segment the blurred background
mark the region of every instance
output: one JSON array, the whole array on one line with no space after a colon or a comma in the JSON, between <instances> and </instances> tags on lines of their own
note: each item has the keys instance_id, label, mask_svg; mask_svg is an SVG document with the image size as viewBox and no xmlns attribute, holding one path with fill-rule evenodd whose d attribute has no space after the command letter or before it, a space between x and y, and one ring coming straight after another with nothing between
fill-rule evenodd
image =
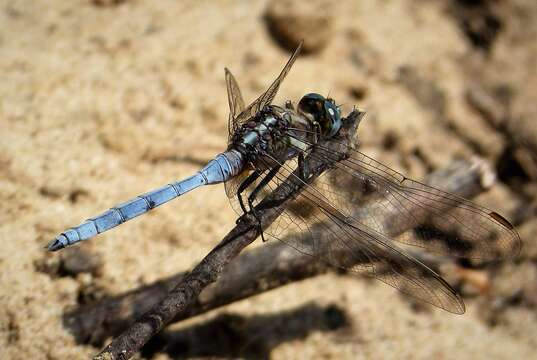
<instances>
[{"instance_id":1,"label":"blurred background","mask_svg":"<svg viewBox=\"0 0 537 360\"><path fill-rule=\"evenodd\" d=\"M517 260L493 264L456 263L444 274L465 299L468 312L461 317L412 301L380 282L330 273L283 287L172 326L142 351L142 358L158 360L207 356L285 359L324 358L351 359L523 359L535 357L537 289L536 197L537 193L537 40L537 2L530 0L493 0L225 1L61 0L46 2L0 0L0 359L86 359L98 351L108 337L76 339L61 319L68 310L119 294L191 268L233 227L236 217L221 185L201 189L80 246L58 253L47 253L42 247L60 231L131 197L189 175L226 147L228 108L223 68L227 66L235 74L247 103L259 95L276 76L300 39L305 39L305 50L283 84L275 103L298 101L305 92L329 93L347 111L354 105L368 112L358 131L361 151L418 180L458 159L485 158L497 174L497 183L474 200L504 215L515 224L525 245Z\"/></svg>"}]
</instances>

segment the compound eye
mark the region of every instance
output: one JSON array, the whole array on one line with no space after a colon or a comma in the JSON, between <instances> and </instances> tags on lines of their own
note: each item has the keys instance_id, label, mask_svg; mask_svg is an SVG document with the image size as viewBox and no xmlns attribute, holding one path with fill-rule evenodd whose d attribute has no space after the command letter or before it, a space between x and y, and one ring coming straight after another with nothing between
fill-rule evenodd
<instances>
[{"instance_id":1,"label":"compound eye","mask_svg":"<svg viewBox=\"0 0 537 360\"><path fill-rule=\"evenodd\" d=\"M324 106L325 98L318 94L314 93L310 93L303 96L298 105L298 109L303 112L313 115L316 118L320 116L324 111Z\"/></svg>"},{"instance_id":2,"label":"compound eye","mask_svg":"<svg viewBox=\"0 0 537 360\"><path fill-rule=\"evenodd\" d=\"M321 135L325 137L331 137L338 133L341 126L341 119L339 110L333 99L327 99L319 94L311 93L304 96L300 101L298 105L298 110L304 113L311 115L316 122L320 125L321 131Z\"/></svg>"},{"instance_id":3,"label":"compound eye","mask_svg":"<svg viewBox=\"0 0 537 360\"><path fill-rule=\"evenodd\" d=\"M326 118L326 125L325 123L327 137L333 137L338 132L342 125L342 123L339 109L333 100L328 100L324 103Z\"/></svg>"}]
</instances>

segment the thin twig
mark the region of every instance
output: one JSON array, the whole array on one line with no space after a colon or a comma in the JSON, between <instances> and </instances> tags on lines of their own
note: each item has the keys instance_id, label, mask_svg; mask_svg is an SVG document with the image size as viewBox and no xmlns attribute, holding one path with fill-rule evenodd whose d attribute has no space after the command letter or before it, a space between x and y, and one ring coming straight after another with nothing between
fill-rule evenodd
<instances>
[{"instance_id":1,"label":"thin twig","mask_svg":"<svg viewBox=\"0 0 537 360\"><path fill-rule=\"evenodd\" d=\"M180 282L157 306L144 315L123 333L112 341L101 353L94 357L94 359L128 359L137 351L154 335L175 318L188 311L189 307L194 303L203 289L216 280L223 270L243 249L257 238L258 234L257 221L249 214L241 217L235 228L189 273ZM352 146L356 129L364 113L355 110L345 119L343 127L340 132L341 140ZM288 199L300 192L304 184L295 184L291 181L290 185L285 182L270 194L267 200L277 203L283 199ZM261 220L264 227L268 227L280 214L283 208L279 206L268 208L256 209L256 214ZM329 161L309 159L307 172L312 176L307 180L312 181L332 165ZM300 169L294 174L298 176Z\"/></svg>"}]
</instances>

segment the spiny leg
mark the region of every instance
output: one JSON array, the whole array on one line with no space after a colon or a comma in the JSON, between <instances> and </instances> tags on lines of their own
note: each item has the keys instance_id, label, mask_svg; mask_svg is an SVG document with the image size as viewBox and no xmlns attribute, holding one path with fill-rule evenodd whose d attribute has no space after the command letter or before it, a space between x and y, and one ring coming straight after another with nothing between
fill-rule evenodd
<instances>
[{"instance_id":1,"label":"spiny leg","mask_svg":"<svg viewBox=\"0 0 537 360\"><path fill-rule=\"evenodd\" d=\"M259 192L260 191L267 186L269 182L273 179L280 169L282 165L280 165L271 169L269 172L254 189L248 197L248 204L253 215L258 222L259 226L260 234L263 242L267 241L264 239L263 231L261 221L256 212L253 204Z\"/></svg>"},{"instance_id":2,"label":"spiny leg","mask_svg":"<svg viewBox=\"0 0 537 360\"><path fill-rule=\"evenodd\" d=\"M244 204L242 197L242 193L254 182L261 176L262 172L256 169L256 170L245 179L240 185L237 191L237 195L240 206L244 214L248 213L248 212L245 207Z\"/></svg>"}]
</instances>

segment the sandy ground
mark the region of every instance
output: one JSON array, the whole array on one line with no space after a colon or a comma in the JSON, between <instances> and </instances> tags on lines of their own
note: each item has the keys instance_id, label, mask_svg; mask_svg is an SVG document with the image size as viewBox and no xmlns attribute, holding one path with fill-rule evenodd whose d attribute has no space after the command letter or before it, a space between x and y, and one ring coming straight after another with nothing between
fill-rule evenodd
<instances>
[{"instance_id":1,"label":"sandy ground","mask_svg":"<svg viewBox=\"0 0 537 360\"><path fill-rule=\"evenodd\" d=\"M535 152L534 98L537 12L533 1L481 2L477 7L465 7L464 1L313 1L291 5L284 1L154 1L95 2L60 0L47 2L0 1L0 359L87 359L99 349L88 344L77 344L60 320L65 310L80 304L82 289L93 283L102 296L117 294L192 267L233 227L235 217L221 185L202 189L80 246L101 262L98 272L73 275L57 270L66 255L47 253L42 247L60 231L133 196L194 173L205 161L226 148L228 111L223 67L232 69L248 102L273 80L289 55L267 28L266 13L281 20L281 9L288 9L298 28L290 27L288 41L305 36L311 54L299 58L280 91L276 104L312 91L330 95L349 109L354 103L368 112L359 134L363 151L418 179L456 158L486 157L500 173L501 182L476 200L512 218L519 215L525 247L519 260L483 271L493 282L487 295L461 285L469 310L461 317L435 309L417 307L383 283L330 274L291 285L235 304L175 327L182 330L211 322L222 314L238 315L251 331L241 344L261 343L273 359L335 358L342 359L528 359L536 356L537 252L532 244L537 228L533 219ZM334 307L344 312L348 325L341 329L307 328ZM201 340L206 352L224 356L242 356L237 344L226 344L228 354L214 338ZM154 351L144 356L159 360L196 355L195 350L177 355L169 351ZM511 91L508 104L493 96L506 86ZM312 306L320 311L301 311Z\"/></svg>"}]
</instances>

